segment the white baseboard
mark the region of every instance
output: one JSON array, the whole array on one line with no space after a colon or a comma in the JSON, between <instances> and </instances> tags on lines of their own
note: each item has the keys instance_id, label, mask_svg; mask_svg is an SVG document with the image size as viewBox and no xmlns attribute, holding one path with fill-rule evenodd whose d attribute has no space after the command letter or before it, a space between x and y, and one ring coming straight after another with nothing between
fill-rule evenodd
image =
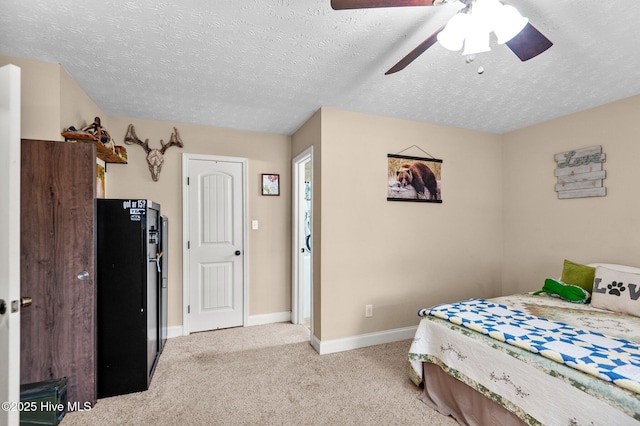
<instances>
[{"instance_id":1,"label":"white baseboard","mask_svg":"<svg viewBox=\"0 0 640 426\"><path fill-rule=\"evenodd\" d=\"M183 333L183 329L182 325L178 325L180 326L175 326L167 327L167 338L169 338L180 337L184 335Z\"/></svg>"},{"instance_id":2,"label":"white baseboard","mask_svg":"<svg viewBox=\"0 0 640 426\"><path fill-rule=\"evenodd\" d=\"M262 325L281 322L291 322L291 312L287 311L288 312L282 312L258 315L250 316L248 318L248 323L244 326L251 326ZM168 327L167 332L167 337L170 338L185 336L183 326L176 326Z\"/></svg>"},{"instance_id":3,"label":"white baseboard","mask_svg":"<svg viewBox=\"0 0 640 426\"><path fill-rule=\"evenodd\" d=\"M324 341L318 341L313 335L311 344L316 350L321 355L339 352L381 344L394 342L402 340L411 339L415 336L417 326L388 330L343 338L339 339Z\"/></svg>"},{"instance_id":4,"label":"white baseboard","mask_svg":"<svg viewBox=\"0 0 640 426\"><path fill-rule=\"evenodd\" d=\"M321 342L320 342L315 335L311 335L310 343L311 345L316 351L319 355L321 353L320 350Z\"/></svg>"},{"instance_id":5,"label":"white baseboard","mask_svg":"<svg viewBox=\"0 0 640 426\"><path fill-rule=\"evenodd\" d=\"M351 350L376 345L410 339L414 337L418 326L388 330L331 340L320 341L315 336L311 336L310 345L321 355ZM252 326L291 321L291 312L283 312L249 316L247 326ZM168 327L167 336L169 338L184 336L183 331L183 326L176 326Z\"/></svg>"},{"instance_id":6,"label":"white baseboard","mask_svg":"<svg viewBox=\"0 0 640 426\"><path fill-rule=\"evenodd\" d=\"M248 316L248 323L244 326L252 326L283 322L291 322L291 314L290 310L285 312L279 312L267 314Z\"/></svg>"}]
</instances>

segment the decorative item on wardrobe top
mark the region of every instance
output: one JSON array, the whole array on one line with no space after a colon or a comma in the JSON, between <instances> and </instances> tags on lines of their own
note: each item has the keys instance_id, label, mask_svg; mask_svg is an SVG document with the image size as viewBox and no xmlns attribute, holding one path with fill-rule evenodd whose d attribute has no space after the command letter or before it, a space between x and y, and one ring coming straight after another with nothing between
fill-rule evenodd
<instances>
[{"instance_id":1,"label":"decorative item on wardrobe top","mask_svg":"<svg viewBox=\"0 0 640 426\"><path fill-rule=\"evenodd\" d=\"M126 148L115 144L109 132L102 126L100 117L95 117L92 123L83 127L78 131L76 127L71 126L60 133L68 142L78 142L93 143L96 147L97 157L108 163L118 163L127 164L127 155Z\"/></svg>"},{"instance_id":2,"label":"decorative item on wardrobe top","mask_svg":"<svg viewBox=\"0 0 640 426\"><path fill-rule=\"evenodd\" d=\"M557 180L555 187L559 199L594 197L606 196L606 187L603 186L603 179L606 178L606 172L603 168L603 164L606 160L606 156L602 151L602 146L591 147L559 153L554 156L557 166L555 173Z\"/></svg>"},{"instance_id":3,"label":"decorative item on wardrobe top","mask_svg":"<svg viewBox=\"0 0 640 426\"><path fill-rule=\"evenodd\" d=\"M168 143L166 144L160 139L161 149L150 148L148 137L143 143L137 136L133 124L129 124L127 132L124 141L127 144L138 144L144 149L147 154L147 163L152 176L153 181L158 181L161 170L164 163L164 154L169 147L174 146L183 147L183 143L176 127L173 127L174 131L171 135Z\"/></svg>"},{"instance_id":4,"label":"decorative item on wardrobe top","mask_svg":"<svg viewBox=\"0 0 640 426\"><path fill-rule=\"evenodd\" d=\"M387 201L409 201L442 203L441 184L441 172L442 160L435 158L416 145L413 145L395 154L388 154L388 159L387 188L388 190ZM427 154L429 158L401 155L400 154L414 147Z\"/></svg>"}]
</instances>

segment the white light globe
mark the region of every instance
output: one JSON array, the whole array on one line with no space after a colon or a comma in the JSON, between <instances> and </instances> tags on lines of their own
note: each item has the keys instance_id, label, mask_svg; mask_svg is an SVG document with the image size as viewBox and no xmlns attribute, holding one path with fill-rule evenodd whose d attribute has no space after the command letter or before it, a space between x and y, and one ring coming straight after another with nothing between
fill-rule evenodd
<instances>
[{"instance_id":1,"label":"white light globe","mask_svg":"<svg viewBox=\"0 0 640 426\"><path fill-rule=\"evenodd\" d=\"M522 16L515 7L508 5L503 5L500 9L499 15L494 24L494 31L497 37L497 41L499 44L503 44L511 40L523 30L528 23L528 19Z\"/></svg>"},{"instance_id":2,"label":"white light globe","mask_svg":"<svg viewBox=\"0 0 640 426\"><path fill-rule=\"evenodd\" d=\"M437 35L437 39L440 44L447 49L453 51L459 51L462 47L467 33L470 16L465 13L458 13L449 21L443 30Z\"/></svg>"},{"instance_id":3,"label":"white light globe","mask_svg":"<svg viewBox=\"0 0 640 426\"><path fill-rule=\"evenodd\" d=\"M490 32L482 32L478 31L470 34L466 38L464 44L464 50L461 55L470 55L490 51Z\"/></svg>"}]
</instances>

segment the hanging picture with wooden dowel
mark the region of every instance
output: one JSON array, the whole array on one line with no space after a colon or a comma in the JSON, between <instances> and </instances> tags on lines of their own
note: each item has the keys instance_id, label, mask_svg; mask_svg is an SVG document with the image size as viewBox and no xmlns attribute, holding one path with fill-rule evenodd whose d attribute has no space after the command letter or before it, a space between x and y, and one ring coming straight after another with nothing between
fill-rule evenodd
<instances>
[{"instance_id":1,"label":"hanging picture with wooden dowel","mask_svg":"<svg viewBox=\"0 0 640 426\"><path fill-rule=\"evenodd\" d=\"M441 184L441 174L442 160L431 158L416 157L393 154L388 154L387 187L388 192L387 201L410 201L442 203Z\"/></svg>"},{"instance_id":2,"label":"hanging picture with wooden dowel","mask_svg":"<svg viewBox=\"0 0 640 426\"><path fill-rule=\"evenodd\" d=\"M606 189L603 185L603 179L606 178L606 173L603 167L606 157L600 145L591 147L559 153L554 156L557 166L555 173L557 180L555 187L559 199L579 198L588 197L597 197L606 196Z\"/></svg>"}]
</instances>

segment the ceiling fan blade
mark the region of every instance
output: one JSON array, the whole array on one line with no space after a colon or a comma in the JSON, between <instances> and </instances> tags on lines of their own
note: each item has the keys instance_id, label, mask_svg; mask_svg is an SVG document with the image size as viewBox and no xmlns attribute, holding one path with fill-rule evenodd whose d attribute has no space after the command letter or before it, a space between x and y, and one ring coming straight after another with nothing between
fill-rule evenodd
<instances>
[{"instance_id":1,"label":"ceiling fan blade","mask_svg":"<svg viewBox=\"0 0 640 426\"><path fill-rule=\"evenodd\" d=\"M414 6L432 6L435 0L331 0L331 7L335 10L371 8L393 7Z\"/></svg>"},{"instance_id":2,"label":"ceiling fan blade","mask_svg":"<svg viewBox=\"0 0 640 426\"><path fill-rule=\"evenodd\" d=\"M443 26L435 32L429 37L403 58L385 73L385 75L389 75L402 70L411 63L429 48L437 42L437 35L445 28Z\"/></svg>"},{"instance_id":3,"label":"ceiling fan blade","mask_svg":"<svg viewBox=\"0 0 640 426\"><path fill-rule=\"evenodd\" d=\"M512 39L505 44L519 57L521 61L526 61L542 53L551 47L554 44L529 23L528 23L522 31Z\"/></svg>"}]
</instances>

